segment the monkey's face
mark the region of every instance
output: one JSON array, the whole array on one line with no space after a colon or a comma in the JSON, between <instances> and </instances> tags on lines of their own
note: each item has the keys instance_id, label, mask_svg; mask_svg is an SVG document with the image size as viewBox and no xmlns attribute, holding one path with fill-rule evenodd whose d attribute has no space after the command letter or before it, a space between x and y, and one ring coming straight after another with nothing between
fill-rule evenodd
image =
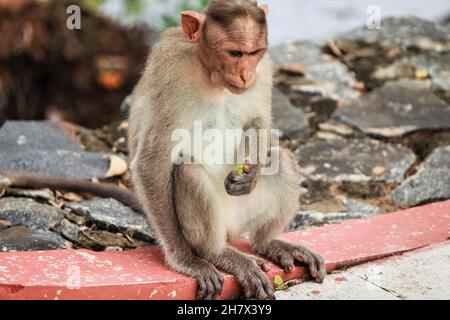
<instances>
[{"instance_id":1,"label":"monkey's face","mask_svg":"<svg viewBox=\"0 0 450 320\"><path fill-rule=\"evenodd\" d=\"M204 64L210 71L213 84L226 87L230 92L236 94L242 94L253 86L257 78L257 67L267 50L267 29L258 25L251 19L238 19L232 25L227 28L211 25L208 26L203 38L199 43L200 55Z\"/></svg>"}]
</instances>

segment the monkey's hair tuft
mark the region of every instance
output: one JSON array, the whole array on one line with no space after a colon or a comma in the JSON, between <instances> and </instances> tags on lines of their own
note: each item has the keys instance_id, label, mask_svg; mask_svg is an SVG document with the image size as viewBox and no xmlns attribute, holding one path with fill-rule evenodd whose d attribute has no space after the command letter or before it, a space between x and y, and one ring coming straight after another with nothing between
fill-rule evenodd
<instances>
[{"instance_id":1,"label":"monkey's hair tuft","mask_svg":"<svg viewBox=\"0 0 450 320\"><path fill-rule=\"evenodd\" d=\"M266 27L267 25L267 21L266 16L264 12L258 5L257 1L251 0L211 0L206 10L206 14L207 18L215 22L224 27L230 26L237 18L241 18L250 17L260 25Z\"/></svg>"}]
</instances>

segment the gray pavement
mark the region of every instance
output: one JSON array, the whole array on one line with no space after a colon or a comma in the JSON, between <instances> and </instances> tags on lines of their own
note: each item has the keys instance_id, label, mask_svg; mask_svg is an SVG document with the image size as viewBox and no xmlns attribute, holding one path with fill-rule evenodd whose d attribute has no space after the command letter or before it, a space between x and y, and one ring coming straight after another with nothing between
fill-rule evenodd
<instances>
[{"instance_id":1,"label":"gray pavement","mask_svg":"<svg viewBox=\"0 0 450 320\"><path fill-rule=\"evenodd\" d=\"M391 299L429 300L433 299L444 300L450 300L450 242L430 247L396 256L357 266L328 276L322 285L309 281L277 293L277 299L282 300L350 300L359 299L366 300Z\"/></svg>"}]
</instances>

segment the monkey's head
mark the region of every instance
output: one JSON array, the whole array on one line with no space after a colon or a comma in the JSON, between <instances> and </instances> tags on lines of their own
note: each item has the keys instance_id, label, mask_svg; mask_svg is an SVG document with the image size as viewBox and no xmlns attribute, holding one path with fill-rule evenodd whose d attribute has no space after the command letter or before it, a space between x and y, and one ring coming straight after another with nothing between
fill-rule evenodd
<instances>
[{"instance_id":1,"label":"monkey's head","mask_svg":"<svg viewBox=\"0 0 450 320\"><path fill-rule=\"evenodd\" d=\"M182 29L186 38L190 43L198 45L199 57L203 64L210 73L212 83L226 88L234 94L242 94L254 84L257 76L256 69L267 50L268 44L267 20L268 6L258 7L256 1L246 0L212 0L204 14L192 11L182 12Z\"/></svg>"}]
</instances>

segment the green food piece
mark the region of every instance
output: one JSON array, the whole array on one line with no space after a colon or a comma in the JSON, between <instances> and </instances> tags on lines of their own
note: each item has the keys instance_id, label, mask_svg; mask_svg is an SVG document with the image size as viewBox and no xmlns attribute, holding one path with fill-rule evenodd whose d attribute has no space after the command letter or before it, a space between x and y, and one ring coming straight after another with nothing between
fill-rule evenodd
<instances>
[{"instance_id":1,"label":"green food piece","mask_svg":"<svg viewBox=\"0 0 450 320\"><path fill-rule=\"evenodd\" d=\"M276 286L280 286L283 285L284 281L281 276L277 275L275 275L274 279L274 283Z\"/></svg>"},{"instance_id":2,"label":"green food piece","mask_svg":"<svg viewBox=\"0 0 450 320\"><path fill-rule=\"evenodd\" d=\"M239 165L235 170L236 173L240 176L242 176L244 173L244 165Z\"/></svg>"}]
</instances>

